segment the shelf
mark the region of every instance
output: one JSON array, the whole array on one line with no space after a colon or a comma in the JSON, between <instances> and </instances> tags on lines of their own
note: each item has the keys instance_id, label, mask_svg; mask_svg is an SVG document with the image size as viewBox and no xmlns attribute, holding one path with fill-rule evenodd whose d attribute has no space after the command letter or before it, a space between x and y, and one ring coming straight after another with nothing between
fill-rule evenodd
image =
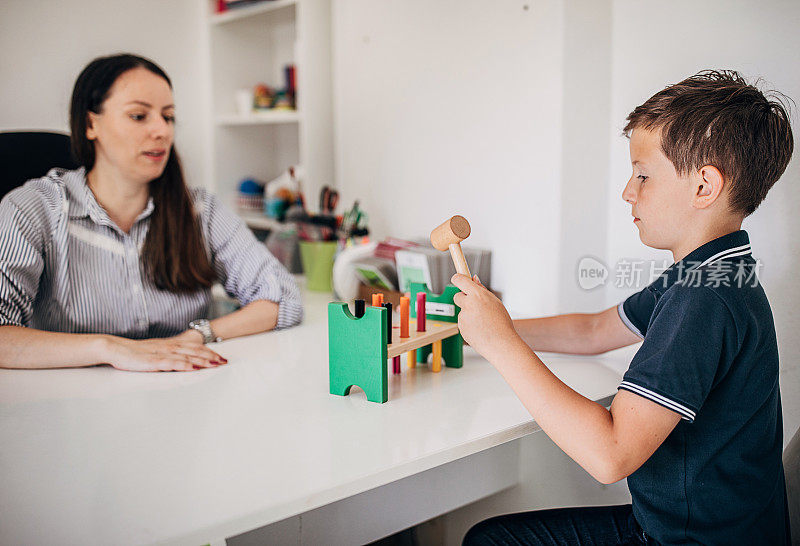
<instances>
[{"instance_id":1,"label":"shelf","mask_svg":"<svg viewBox=\"0 0 800 546\"><path fill-rule=\"evenodd\" d=\"M269 230L285 229L287 227L287 223L280 222L277 220L266 216L260 212L256 211L244 211L237 209L237 214L245 221L246 225L252 229Z\"/></svg>"},{"instance_id":2,"label":"shelf","mask_svg":"<svg viewBox=\"0 0 800 546\"><path fill-rule=\"evenodd\" d=\"M301 118L300 113L295 110L275 110L277 111L256 112L246 115L235 114L218 116L215 123L219 126L263 125L268 124L275 124L298 123Z\"/></svg>"},{"instance_id":3,"label":"shelf","mask_svg":"<svg viewBox=\"0 0 800 546\"><path fill-rule=\"evenodd\" d=\"M246 178L271 180L282 174L289 165L303 165L307 173L304 183L312 193L334 180L333 157L331 50L331 1L277 0L252 3L218 14L212 12L216 2L208 0L202 29L208 42L208 77L211 93L207 123L212 151L207 160L208 173L207 186L219 195L232 196L232 210L237 210L238 183ZM297 73L297 110L282 109L239 111L235 98L240 90L253 88L256 83L262 81L275 85L285 80L285 65L295 65ZM290 229L256 212L239 214L253 230Z\"/></svg>"},{"instance_id":4,"label":"shelf","mask_svg":"<svg viewBox=\"0 0 800 546\"><path fill-rule=\"evenodd\" d=\"M215 25L219 25L247 18L265 13L276 11L296 4L296 0L275 0L271 1L266 1L256 4L238 8L234 8L224 12L212 14L209 20L210 24Z\"/></svg>"}]
</instances>

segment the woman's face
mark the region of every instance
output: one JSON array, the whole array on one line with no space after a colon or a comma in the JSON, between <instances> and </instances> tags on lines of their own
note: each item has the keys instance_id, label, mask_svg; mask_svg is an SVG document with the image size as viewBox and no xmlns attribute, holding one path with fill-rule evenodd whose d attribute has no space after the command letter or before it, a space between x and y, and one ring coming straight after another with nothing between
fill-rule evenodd
<instances>
[{"instance_id":1,"label":"woman's face","mask_svg":"<svg viewBox=\"0 0 800 546\"><path fill-rule=\"evenodd\" d=\"M174 139L174 108L172 92L166 80L144 68L135 68L121 74L113 84L99 114L90 111L86 137L95 143L96 165L102 164L102 169L107 168L121 176L134 182L147 183L160 176L164 169Z\"/></svg>"}]
</instances>

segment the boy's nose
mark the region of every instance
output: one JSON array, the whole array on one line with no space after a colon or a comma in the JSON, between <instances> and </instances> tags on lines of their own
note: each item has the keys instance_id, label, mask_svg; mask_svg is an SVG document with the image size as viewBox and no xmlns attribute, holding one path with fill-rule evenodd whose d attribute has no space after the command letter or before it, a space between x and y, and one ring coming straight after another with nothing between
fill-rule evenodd
<instances>
[{"instance_id":1,"label":"boy's nose","mask_svg":"<svg viewBox=\"0 0 800 546\"><path fill-rule=\"evenodd\" d=\"M633 176L628 181L622 193L622 199L627 202L631 204L635 203L635 196L636 198Z\"/></svg>"}]
</instances>

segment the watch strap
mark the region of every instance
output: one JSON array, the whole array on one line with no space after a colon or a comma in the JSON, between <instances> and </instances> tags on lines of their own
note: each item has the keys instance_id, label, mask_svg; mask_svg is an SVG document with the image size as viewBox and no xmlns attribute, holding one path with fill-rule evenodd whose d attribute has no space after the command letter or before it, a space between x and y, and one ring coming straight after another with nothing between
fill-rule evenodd
<instances>
[{"instance_id":1,"label":"watch strap","mask_svg":"<svg viewBox=\"0 0 800 546\"><path fill-rule=\"evenodd\" d=\"M203 343L206 344L213 342L221 341L221 338L217 337L211 327L209 319L197 319L199 320L194 320L189 323L189 328L196 330L203 336Z\"/></svg>"}]
</instances>

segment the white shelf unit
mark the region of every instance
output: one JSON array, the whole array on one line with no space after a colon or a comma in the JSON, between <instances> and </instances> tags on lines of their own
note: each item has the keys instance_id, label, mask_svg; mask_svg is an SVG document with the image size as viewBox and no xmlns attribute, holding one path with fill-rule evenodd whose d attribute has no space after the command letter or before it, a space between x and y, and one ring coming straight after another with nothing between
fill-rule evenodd
<instances>
[{"instance_id":1,"label":"white shelf unit","mask_svg":"<svg viewBox=\"0 0 800 546\"><path fill-rule=\"evenodd\" d=\"M220 14L214 13L215 1L209 1L207 25L210 66L212 155L210 162L213 190L235 210L238 185L243 178L253 178L266 182L278 176L292 165L303 164L306 175L302 186L308 203L315 203L320 187L334 184L331 58L331 0L272 0L234 9ZM261 81L271 87L284 87L284 66L295 64L297 111L278 110L257 112L243 115L236 111L235 94L238 89L251 89ZM262 220L257 213L240 213L251 227L263 229L272 223Z\"/></svg>"},{"instance_id":2,"label":"white shelf unit","mask_svg":"<svg viewBox=\"0 0 800 546\"><path fill-rule=\"evenodd\" d=\"M274 0L272 1L266 1L244 7L234 9L221 13L213 13L210 18L210 23L216 25L220 25L241 19L264 13L281 9L288 6L292 6L296 4L296 0Z\"/></svg>"},{"instance_id":3,"label":"white shelf unit","mask_svg":"<svg viewBox=\"0 0 800 546\"><path fill-rule=\"evenodd\" d=\"M256 211L241 211L240 209L239 214L251 229L268 230L278 229L285 225Z\"/></svg>"}]
</instances>

